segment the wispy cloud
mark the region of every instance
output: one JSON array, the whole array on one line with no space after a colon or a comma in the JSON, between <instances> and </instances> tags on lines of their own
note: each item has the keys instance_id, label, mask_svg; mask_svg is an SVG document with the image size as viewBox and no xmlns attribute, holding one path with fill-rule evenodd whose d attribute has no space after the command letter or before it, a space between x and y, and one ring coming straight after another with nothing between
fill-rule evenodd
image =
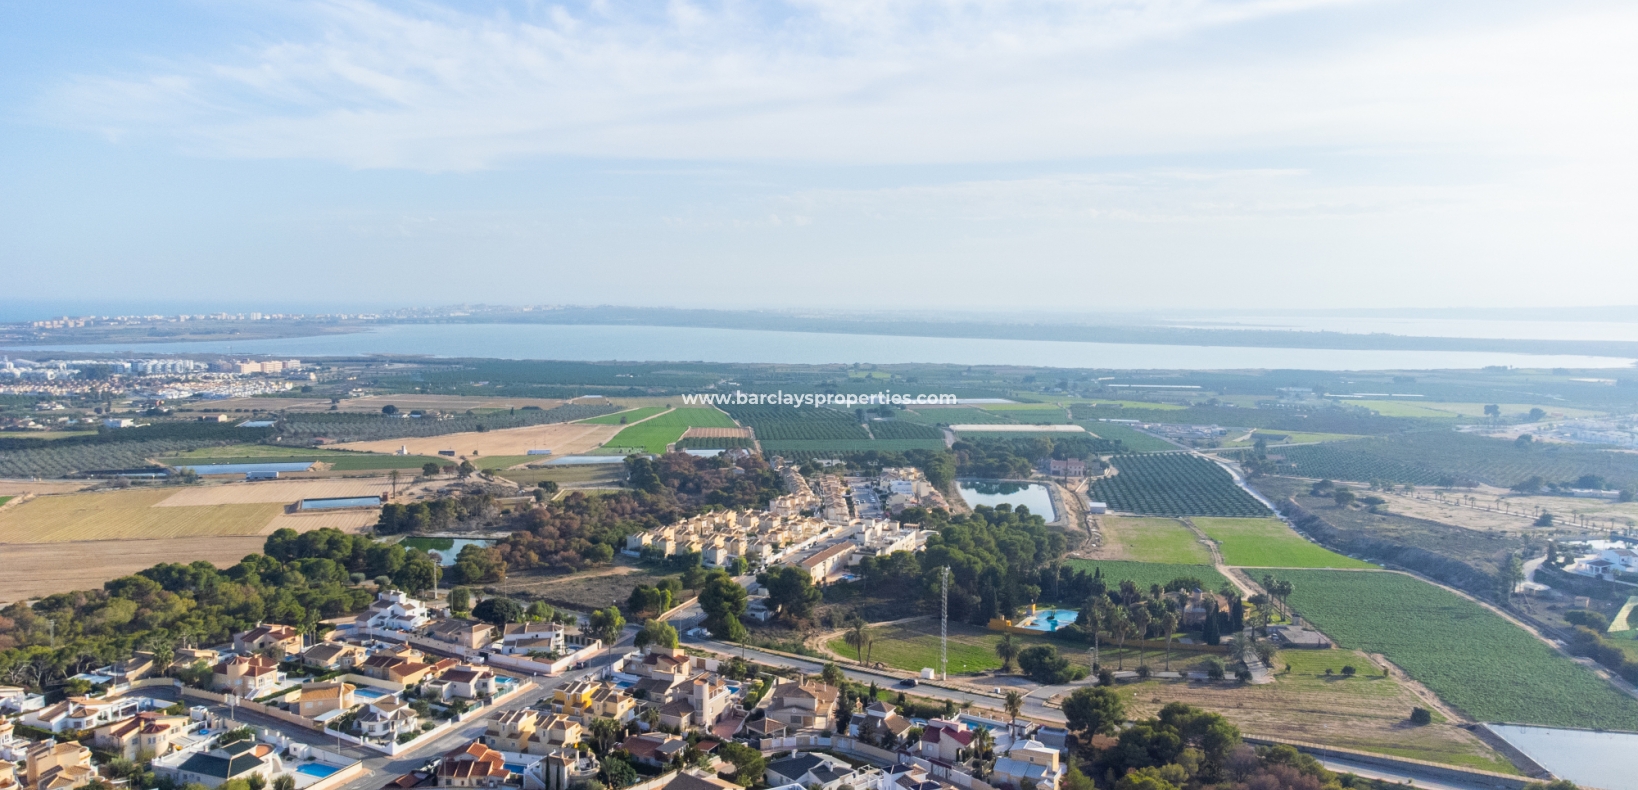
<instances>
[{"instance_id":1,"label":"wispy cloud","mask_svg":"<svg viewBox=\"0 0 1638 790\"><path fill-rule=\"evenodd\" d=\"M208 156L318 159L363 168L473 171L534 155L863 163L988 162L1303 146L1482 150L1535 155L1592 136L1602 143L1634 132L1631 47L1638 34L1638 8L1594 5L1546 15L1495 14L1483 25L1438 21L1404 30L1372 23L1378 6L1405 7L1371 0L1124 0L1007 3L982 0L821 0L610 3L599 1L477 13L428 3L390 7L361 0L330 0L287 7L304 34L244 45L235 55L202 61L175 60L144 73L79 75L52 93L43 110L59 121L109 134L160 136Z\"/></svg>"}]
</instances>

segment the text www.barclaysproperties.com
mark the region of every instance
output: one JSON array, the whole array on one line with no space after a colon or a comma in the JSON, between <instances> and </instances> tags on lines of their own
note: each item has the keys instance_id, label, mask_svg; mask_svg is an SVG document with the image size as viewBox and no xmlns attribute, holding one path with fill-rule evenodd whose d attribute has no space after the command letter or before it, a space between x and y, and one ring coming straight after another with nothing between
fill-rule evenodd
<instances>
[{"instance_id":1,"label":"text www.barclaysproperties.com","mask_svg":"<svg viewBox=\"0 0 1638 790\"><path fill-rule=\"evenodd\" d=\"M682 395L683 403L690 405L779 405L795 407L842 406L847 407L881 405L956 405L960 402L954 394L901 394L888 391L867 394L841 393L789 393L782 391L767 393L751 393L740 391L717 393L695 393Z\"/></svg>"}]
</instances>

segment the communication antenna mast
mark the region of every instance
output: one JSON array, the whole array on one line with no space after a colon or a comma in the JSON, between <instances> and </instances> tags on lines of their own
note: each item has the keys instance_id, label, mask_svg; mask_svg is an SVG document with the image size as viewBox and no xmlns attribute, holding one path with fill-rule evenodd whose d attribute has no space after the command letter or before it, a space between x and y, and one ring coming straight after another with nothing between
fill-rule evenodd
<instances>
[{"instance_id":1,"label":"communication antenna mast","mask_svg":"<svg viewBox=\"0 0 1638 790\"><path fill-rule=\"evenodd\" d=\"M948 566L943 566L941 576L941 628L940 651L940 678L947 681L947 636L948 614L948 587L950 570Z\"/></svg>"}]
</instances>

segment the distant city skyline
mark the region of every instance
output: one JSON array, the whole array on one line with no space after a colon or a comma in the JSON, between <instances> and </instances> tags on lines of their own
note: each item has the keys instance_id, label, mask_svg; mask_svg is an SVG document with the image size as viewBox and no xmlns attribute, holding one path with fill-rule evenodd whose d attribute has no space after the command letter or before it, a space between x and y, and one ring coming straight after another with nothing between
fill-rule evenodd
<instances>
[{"instance_id":1,"label":"distant city skyline","mask_svg":"<svg viewBox=\"0 0 1638 790\"><path fill-rule=\"evenodd\" d=\"M372 309L457 302L872 310L1097 312L1223 308L1563 307L1617 303L1638 284L1635 165L1638 6L1609 1L1410 4L1388 0L1222 0L1013 4L792 2L387 4L344 0L222 6L189 2L25 4L0 9L1 259L6 262L0 319L103 312L96 304L221 304L220 309Z\"/></svg>"}]
</instances>

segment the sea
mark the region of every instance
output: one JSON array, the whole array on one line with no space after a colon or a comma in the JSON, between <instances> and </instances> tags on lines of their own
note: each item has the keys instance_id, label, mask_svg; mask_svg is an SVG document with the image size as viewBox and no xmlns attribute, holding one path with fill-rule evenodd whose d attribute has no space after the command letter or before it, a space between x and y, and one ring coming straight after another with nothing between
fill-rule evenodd
<instances>
[{"instance_id":1,"label":"sea","mask_svg":"<svg viewBox=\"0 0 1638 790\"><path fill-rule=\"evenodd\" d=\"M1485 367L1614 369L1634 366L1635 360L1621 357L1465 351L1295 349L863 335L710 328L615 325L491 324L389 324L350 334L237 341L179 342L29 346L27 350L124 354L189 353L272 355L306 358L388 355L578 361L694 361L715 363L868 364L917 363L1162 370L1261 369L1344 370L1402 370L1475 369Z\"/></svg>"}]
</instances>

